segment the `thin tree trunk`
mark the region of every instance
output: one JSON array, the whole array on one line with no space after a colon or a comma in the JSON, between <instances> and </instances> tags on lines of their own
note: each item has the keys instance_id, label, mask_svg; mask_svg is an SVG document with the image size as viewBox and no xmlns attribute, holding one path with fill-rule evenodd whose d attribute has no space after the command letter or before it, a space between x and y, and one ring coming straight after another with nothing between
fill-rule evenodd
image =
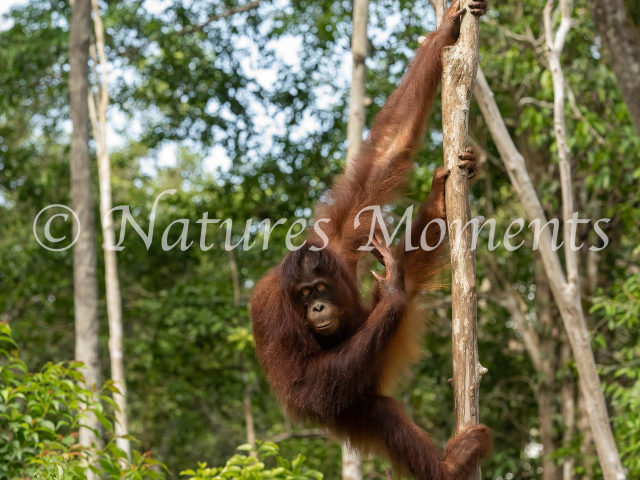
<instances>
[{"instance_id":1,"label":"thin tree trunk","mask_svg":"<svg viewBox=\"0 0 640 480\"><path fill-rule=\"evenodd\" d=\"M543 480L557 480L560 476L560 470L555 464L551 456L556 447L553 432L553 418L556 411L553 400L555 381L555 374L557 367L556 360L557 328L554 324L552 312L552 297L544 271L541 269L539 255L535 255L538 266L536 273L536 298L538 306L538 320L540 327L541 364L540 368L541 376L538 395L538 410L541 439L543 446Z\"/></svg>"},{"instance_id":2,"label":"thin tree trunk","mask_svg":"<svg viewBox=\"0 0 640 480\"><path fill-rule=\"evenodd\" d=\"M91 50L93 52L95 81L100 80L96 102L93 92L89 91L88 96L89 111L96 147L98 166L100 198L100 210L103 238L107 313L109 328L109 348L112 380L119 393L113 395L118 409L115 414L116 423L115 427L116 445L131 458L130 441L122 436L128 435L127 398L125 372L123 364L123 336L121 296L119 283L113 218L111 213L112 203L110 159L108 152L106 138L106 114L109 100L108 96L107 63L104 39L104 28L99 12L98 0L92 0L93 18L96 43ZM100 65L99 75L96 63Z\"/></svg>"},{"instance_id":3,"label":"thin tree trunk","mask_svg":"<svg viewBox=\"0 0 640 480\"><path fill-rule=\"evenodd\" d=\"M537 403L541 442L543 446L543 480L558 480L560 476L560 470L554 463L550 455L555 451L555 445L553 431L553 420L556 410L553 399L556 366L554 361L556 343L551 312L551 294L546 283L546 278L543 271L537 271L535 283L537 287L536 298L538 305L538 320L540 327L540 335L529 325L526 317L527 307L517 290L512 289L511 284L503 274L497 264L490 255L483 256L483 261L488 268L488 272L491 283L489 300L506 309L522 334L522 341L534 367L540 378L535 391Z\"/></svg>"},{"instance_id":4,"label":"thin tree trunk","mask_svg":"<svg viewBox=\"0 0 640 480\"><path fill-rule=\"evenodd\" d=\"M543 468L543 480L557 480L557 469L551 456L555 449L555 443L553 437L553 406L552 397L553 391L551 387L552 383L545 378L538 384L538 393L537 397L540 434L543 450L542 464Z\"/></svg>"},{"instance_id":5,"label":"thin tree trunk","mask_svg":"<svg viewBox=\"0 0 640 480\"><path fill-rule=\"evenodd\" d=\"M571 325L565 325L577 365L582 385L588 396L587 407L593 430L596 434L596 440L603 474L606 479L616 480L625 478L617 448L610 425L604 397L590 344L582 307L578 270L577 253L571 246L573 242L571 221L574 213L574 205L571 170L565 123L564 104L564 78L559 57L563 49L566 36L571 28L571 13L569 0L560 0L561 20L560 25L554 34L551 22L551 11L553 7L553 0L548 0L543 12L546 43L546 52L554 89L554 130L558 154L563 207L564 233L564 245L567 276L564 286L566 298L572 299L571 308L573 312Z\"/></svg>"},{"instance_id":6,"label":"thin tree trunk","mask_svg":"<svg viewBox=\"0 0 640 480\"><path fill-rule=\"evenodd\" d=\"M575 383L573 377L573 373L569 372L566 378L563 379L561 388L562 408L562 413L564 421L564 431L562 441L564 448L570 448L575 432L576 409L575 402ZM562 468L563 474L562 476L563 480L572 480L575 463L573 456L566 456ZM565 367L571 359L570 345L565 341L561 349L561 362Z\"/></svg>"},{"instance_id":7,"label":"thin tree trunk","mask_svg":"<svg viewBox=\"0 0 640 480\"><path fill-rule=\"evenodd\" d=\"M442 117L444 144L444 164L451 172L447 180L445 201L451 246L452 286L452 330L455 430L456 434L468 427L479 423L479 382L487 370L479 364L477 346L477 308L475 266L475 253L472 249L472 229L462 229L471 219L469 200L469 185L466 171L458 168L458 154L467 147L468 113L478 65L479 22L477 16L463 15L461 22L460 38L454 46L445 48L443 55L442 92ZM477 469L470 475L470 479L481 479L479 464ZM445 4L442 0L438 12L445 12ZM467 6L467 2L461 2L460 8Z\"/></svg>"},{"instance_id":8,"label":"thin tree trunk","mask_svg":"<svg viewBox=\"0 0 640 480\"><path fill-rule=\"evenodd\" d=\"M581 387L585 393L585 402L595 440L602 469L606 480L620 480L625 478L609 422L605 401L585 325L579 291L567 283L558 255L553 249L549 229L545 228L539 235L539 247L542 260L550 286L566 328L580 377ZM524 159L513 143L482 70L479 67L475 89L475 97L482 112L493 139L504 162L514 188L530 221L539 221L541 226L547 223L546 217L527 171ZM564 182L563 189L568 186Z\"/></svg>"},{"instance_id":9,"label":"thin tree trunk","mask_svg":"<svg viewBox=\"0 0 640 480\"><path fill-rule=\"evenodd\" d=\"M73 208L78 217L79 225L74 224L74 237L79 232L78 239L74 246L74 308L76 341L75 346L75 358L84 363L83 372L87 388L97 392L100 383L98 349L97 266L95 240L93 202L91 188L91 174L89 148L88 109L88 65L91 15L90 0L76 0L73 5L69 48L70 64L69 84L71 117L73 128L71 139L71 193ZM81 428L79 434L79 442L83 445L97 444L99 440L91 429L98 430L98 421L94 415L88 415L83 424L90 428ZM94 478L93 474L87 470L87 478Z\"/></svg>"},{"instance_id":10,"label":"thin tree trunk","mask_svg":"<svg viewBox=\"0 0 640 480\"><path fill-rule=\"evenodd\" d=\"M366 116L365 107L366 81L366 67L365 62L368 52L368 43L367 32L369 0L354 0L353 11L353 29L351 46L352 50L353 64L352 81L350 89L349 114L347 126L347 162L346 171L350 168L351 161L361 147L363 130L365 126ZM349 448L347 444L342 443L342 480L362 480L362 460L361 455L358 451Z\"/></svg>"},{"instance_id":11,"label":"thin tree trunk","mask_svg":"<svg viewBox=\"0 0 640 480\"><path fill-rule=\"evenodd\" d=\"M243 409L245 421L246 433L246 441L255 448L256 444L256 439L254 421L252 410L252 402L251 398L252 392L251 385L247 378L247 374L246 371L243 375L244 386L243 401Z\"/></svg>"},{"instance_id":12,"label":"thin tree trunk","mask_svg":"<svg viewBox=\"0 0 640 480\"><path fill-rule=\"evenodd\" d=\"M587 4L590 8L592 17L599 33L610 64L615 75L628 111L638 133L640 137L640 30L633 22L629 16L623 0L588 0Z\"/></svg>"},{"instance_id":13,"label":"thin tree trunk","mask_svg":"<svg viewBox=\"0 0 640 480\"><path fill-rule=\"evenodd\" d=\"M581 480L594 480L594 462L597 457L593 444L593 438L590 427L588 417L586 413L584 394L582 392L579 387L578 406L578 415L577 426L582 438L580 449L584 471L581 477Z\"/></svg>"},{"instance_id":14,"label":"thin tree trunk","mask_svg":"<svg viewBox=\"0 0 640 480\"><path fill-rule=\"evenodd\" d=\"M256 440L254 419L252 411L252 386L249 380L247 371L245 370L242 375L242 379L244 387L242 404L245 423L246 437L246 442L255 448L256 444ZM229 265L231 273L233 290L233 302L236 310L240 308L241 297L239 276L237 262L233 250L227 250L227 254L229 259ZM251 452L251 456L255 456L255 452Z\"/></svg>"},{"instance_id":15,"label":"thin tree trunk","mask_svg":"<svg viewBox=\"0 0 640 480\"><path fill-rule=\"evenodd\" d=\"M365 110L366 80L366 69L365 62L368 52L368 46L367 29L369 0L355 0L353 10L353 31L351 44L353 61L352 83L350 89L349 114L347 129L347 166L360 148L362 141L362 136L366 118Z\"/></svg>"}]
</instances>

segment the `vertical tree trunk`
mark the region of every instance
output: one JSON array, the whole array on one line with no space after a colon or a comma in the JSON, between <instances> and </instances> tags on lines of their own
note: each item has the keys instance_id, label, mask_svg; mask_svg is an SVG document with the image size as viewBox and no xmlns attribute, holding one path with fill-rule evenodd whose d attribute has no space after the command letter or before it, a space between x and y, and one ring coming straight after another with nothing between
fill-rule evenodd
<instances>
[{"instance_id":1,"label":"vertical tree trunk","mask_svg":"<svg viewBox=\"0 0 640 480\"><path fill-rule=\"evenodd\" d=\"M545 229L540 232L540 253L549 284L561 314L570 342L580 377L580 386L585 396L585 405L596 444L599 458L605 479L610 480L620 480L626 478L612 433L605 402L588 335L585 324L579 292L567 282L557 253L553 250L549 230ZM491 90L481 70L479 68L475 91L475 95L493 139L504 162L514 188L530 221L546 224L547 220L526 168L524 159L513 142L498 108ZM562 189L571 188L571 178L567 176L563 168ZM560 71L558 61L551 70ZM563 88L559 83L557 88Z\"/></svg>"},{"instance_id":2,"label":"vertical tree trunk","mask_svg":"<svg viewBox=\"0 0 640 480\"><path fill-rule=\"evenodd\" d=\"M252 389L247 377L246 371L243 375L244 386L243 399L243 410L245 419L246 437L246 442L255 448L256 442L254 420L252 412L252 402L251 397L252 393Z\"/></svg>"},{"instance_id":3,"label":"vertical tree trunk","mask_svg":"<svg viewBox=\"0 0 640 480\"><path fill-rule=\"evenodd\" d=\"M553 431L553 418L556 412L553 400L555 381L555 374L557 367L555 358L557 340L553 330L557 330L552 317L552 298L548 283L540 262L539 255L535 256L538 266L535 277L536 291L536 300L538 304L538 319L541 329L540 336L541 356L540 368L541 378L538 388L538 412L540 428L541 441L543 445L543 480L558 480L560 472L551 457L556 448Z\"/></svg>"},{"instance_id":4,"label":"vertical tree trunk","mask_svg":"<svg viewBox=\"0 0 640 480\"><path fill-rule=\"evenodd\" d=\"M579 291L565 277L559 257L552 247L551 235L547 229L543 229L540 234L539 250L547 278L565 326L579 373L580 387L585 396L585 406L594 438L603 474L606 480L621 480L626 478L612 433L600 380L596 367L584 318ZM493 139L505 165L513 186L530 222L539 222L541 226L547 223L546 217L527 171L524 159L511 138L496 103L492 92L481 70L479 68L475 90L475 95ZM562 48L556 48L555 42L552 38L546 46L554 50L551 67L554 84L554 92L563 88L563 82L558 82L558 72L562 75L557 53ZM562 190L571 190L571 177L566 175L566 167L563 167ZM551 30L550 11L545 14L547 37L552 36ZM559 32L564 32L559 38L558 46L562 46L567 31L566 25ZM564 109L557 109L554 101L554 115L564 115ZM559 149L567 144L560 141Z\"/></svg>"},{"instance_id":5,"label":"vertical tree trunk","mask_svg":"<svg viewBox=\"0 0 640 480\"><path fill-rule=\"evenodd\" d=\"M548 0L543 12L543 16L546 44L546 53L554 89L554 131L558 153L563 209L564 231L564 246L567 277L561 290L557 288L554 294L562 312L560 295L570 302L567 308L571 313L563 317L584 393L588 395L586 405L593 431L604 477L608 480L620 480L626 478L612 432L601 384L590 343L582 306L577 259L577 252L572 250L571 223L574 212L574 205L571 170L565 125L564 104L564 79L560 59L566 36L571 28L571 8L568 0L560 0L561 22L554 34L551 18L553 0Z\"/></svg>"},{"instance_id":6,"label":"vertical tree trunk","mask_svg":"<svg viewBox=\"0 0 640 480\"><path fill-rule=\"evenodd\" d=\"M93 202L91 188L91 175L89 149L88 108L88 65L91 15L90 0L76 0L73 5L69 46L70 66L69 82L71 118L73 127L71 142L71 193L73 208L79 218L79 225L74 224L74 238L78 229L80 229L79 237L74 246L74 309L76 338L75 351L75 358L84 363L83 373L87 387L95 391L99 388L98 334L96 253L95 240ZM80 428L79 442L84 445L98 444L98 439L89 428ZM99 428L96 416L90 415L84 421L85 426L95 429ZM88 478L93 478L92 474L88 471Z\"/></svg>"},{"instance_id":7,"label":"vertical tree trunk","mask_svg":"<svg viewBox=\"0 0 640 480\"><path fill-rule=\"evenodd\" d=\"M244 385L242 402L245 424L246 438L246 442L255 448L256 444L256 440L254 419L252 411L252 386L249 380L246 369L242 374L242 380ZM240 309L241 296L239 275L237 262L233 250L227 250L227 254L229 259L229 265L231 273L233 290L233 303L236 310ZM255 452L251 452L251 456L255 456Z\"/></svg>"},{"instance_id":8,"label":"vertical tree trunk","mask_svg":"<svg viewBox=\"0 0 640 480\"><path fill-rule=\"evenodd\" d=\"M444 164L451 171L446 184L446 201L447 220L451 245L452 283L452 332L455 429L457 433L468 427L479 423L479 382L487 370L479 364L477 346L477 310L475 264L475 252L471 249L472 239L472 229L463 227L472 220L468 197L469 189L467 171L458 168L458 154L464 151L467 145L468 113L478 65L479 22L477 17L467 14L462 17L460 37L456 44L445 49L443 53L442 98L442 115L444 146ZM476 471L470 475L470 479L481 479L479 464ZM442 1L438 12L444 12L446 5ZM460 7L467 7L467 2L461 2Z\"/></svg>"},{"instance_id":9,"label":"vertical tree trunk","mask_svg":"<svg viewBox=\"0 0 640 480\"><path fill-rule=\"evenodd\" d=\"M121 437L128 434L127 398L125 372L123 364L123 334L121 296L118 275L118 270L115 246L115 236L113 218L111 213L112 201L110 160L106 140L106 115L108 104L107 62L104 39L104 29L100 15L97 0L91 0L96 44L91 50L95 52L94 59L94 70L96 83L100 79L97 102L90 90L88 94L89 112L95 140L98 166L100 198L100 209L105 267L106 303L109 328L109 346L111 370L111 377L115 387L120 391L113 395L118 408L115 414L116 423L115 428L116 444L130 458L130 440ZM100 65L99 75L96 63Z\"/></svg>"},{"instance_id":10,"label":"vertical tree trunk","mask_svg":"<svg viewBox=\"0 0 640 480\"><path fill-rule=\"evenodd\" d=\"M349 114L347 129L347 160L346 171L350 168L351 161L361 147L363 130L365 126L366 117L365 106L366 82L366 69L365 62L368 52L368 43L367 32L369 0L354 0L353 9L353 29L351 42L353 62L352 81L350 89ZM362 480L362 459L360 453L350 448L343 442L342 447L342 480Z\"/></svg>"},{"instance_id":11,"label":"vertical tree trunk","mask_svg":"<svg viewBox=\"0 0 640 480\"><path fill-rule=\"evenodd\" d=\"M587 4L591 11L591 15L599 33L610 64L615 75L630 116L640 137L640 29L633 22L628 13L623 0L588 0Z\"/></svg>"},{"instance_id":12,"label":"vertical tree trunk","mask_svg":"<svg viewBox=\"0 0 640 480\"><path fill-rule=\"evenodd\" d=\"M347 139L348 143L347 154L347 165L360 148L362 141L362 135L366 119L365 111L366 79L366 69L365 62L368 52L368 46L367 29L369 0L355 0L353 8L353 29L351 46L352 50L353 64L352 81L350 89L349 115L347 127Z\"/></svg>"},{"instance_id":13,"label":"vertical tree trunk","mask_svg":"<svg viewBox=\"0 0 640 480\"><path fill-rule=\"evenodd\" d=\"M575 384L573 376L573 372L568 372L569 377L563 379L561 388L562 408L562 414L564 421L564 429L562 441L564 448L570 448L575 432L576 407L575 406ZM573 456L566 456L562 466L563 480L572 480L575 463ZM562 365L566 366L571 359L570 345L565 341L561 348L561 352L560 356Z\"/></svg>"},{"instance_id":14,"label":"vertical tree trunk","mask_svg":"<svg viewBox=\"0 0 640 480\"><path fill-rule=\"evenodd\" d=\"M580 480L594 480L594 466L597 455L594 448L593 437L591 433L588 416L586 412L584 395L579 387L578 392L578 415L577 426L582 438L580 449L584 471Z\"/></svg>"},{"instance_id":15,"label":"vertical tree trunk","mask_svg":"<svg viewBox=\"0 0 640 480\"><path fill-rule=\"evenodd\" d=\"M567 284L559 257L553 249L551 235L547 227L540 232L539 250L548 281L569 338L580 378L580 386L585 395L585 405L594 436L601 465L606 480L622 480L626 477L622 468L610 425L604 397L585 325L580 296ZM475 97L508 173L513 186L530 222L538 221L541 226L548 223L539 198L527 171L524 159L511 138L483 72L479 68L475 91Z\"/></svg>"}]
</instances>

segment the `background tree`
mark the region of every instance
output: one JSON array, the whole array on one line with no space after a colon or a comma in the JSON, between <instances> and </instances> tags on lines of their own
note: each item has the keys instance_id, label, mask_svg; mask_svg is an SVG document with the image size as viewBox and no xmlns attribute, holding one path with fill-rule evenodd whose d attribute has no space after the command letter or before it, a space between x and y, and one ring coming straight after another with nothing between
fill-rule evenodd
<instances>
[{"instance_id":1,"label":"background tree","mask_svg":"<svg viewBox=\"0 0 640 480\"><path fill-rule=\"evenodd\" d=\"M107 141L107 110L109 101L108 84L108 66L106 56L104 38L104 29L97 1L92 0L93 22L96 42L90 48L94 68L93 73L96 83L96 95L90 89L88 97L89 114L96 146L100 197L100 214L103 237L103 246L105 270L106 305L109 329L109 345L111 377L118 392L114 397L118 408L115 414L116 422L115 427L116 445L130 457L130 441L125 437L128 433L128 428L126 384L124 371L122 338L123 334L121 296L118 275L112 207L111 180L111 169Z\"/></svg>"},{"instance_id":2,"label":"background tree","mask_svg":"<svg viewBox=\"0 0 640 480\"><path fill-rule=\"evenodd\" d=\"M601 41L606 52L606 57L616 77L630 116L635 125L638 135L640 135L640 80L637 75L640 70L640 31L639 27L640 11L635 3L629 2L628 8L623 0L606 1L602 0L590 0L588 4L592 12L592 17L600 35Z\"/></svg>"},{"instance_id":3,"label":"background tree","mask_svg":"<svg viewBox=\"0 0 640 480\"><path fill-rule=\"evenodd\" d=\"M92 188L89 148L88 87L88 69L91 11L89 0L78 0L73 4L69 48L70 73L69 78L70 107L73 130L71 138L71 194L73 209L77 213L78 223L73 224L74 237L78 237L74 247L74 275L75 353L76 359L84 363L83 374L88 389L95 391L100 385L100 372L98 356L98 324L96 256ZM79 432L81 444L89 446L99 441L95 433L98 427L98 420L94 413L87 411L85 425Z\"/></svg>"},{"instance_id":4,"label":"background tree","mask_svg":"<svg viewBox=\"0 0 640 480\"><path fill-rule=\"evenodd\" d=\"M355 0L353 7L353 20L351 44L352 64L352 76L349 100L349 115L347 123L347 169L350 162L360 149L366 120L365 108L366 76L366 67L365 63L368 47L367 26L369 18L368 12L369 6L369 0ZM362 461L361 454L357 451L350 449L348 445L343 443L342 448L342 480L362 480Z\"/></svg>"},{"instance_id":5,"label":"background tree","mask_svg":"<svg viewBox=\"0 0 640 480\"><path fill-rule=\"evenodd\" d=\"M146 232L154 198L169 187L179 191L162 199L156 213L154 241L148 250L128 224L122 251L117 253L125 322L123 340L131 433L141 441L132 448L156 453L175 476L202 461L222 466L246 440L243 372L252 383L252 409L257 439L279 439L284 458L306 455L305 464L333 479L341 476L340 448L310 425L296 425L284 418L255 363L246 307L253 283L285 253L284 236L295 218L305 217L346 161L352 7L351 2L262 2L254 8L216 20L189 34L176 32L247 4L233 1L166 2L158 8L131 0L99 3L105 28L105 52L112 71L109 81L113 205L130 205L133 217ZM33 237L33 219L44 206L55 203L70 205L69 4L59 1L37 0L12 9L0 30L0 101L0 318L10 323L29 369L37 370L48 361L73 360L73 250L55 253L43 249ZM583 308L622 463L631 478L639 475L638 376L637 275L640 271L637 185L640 144L613 71L603 61L599 35L585 0L574 2L573 23L561 56L566 98L565 117L577 212L583 217L612 219L602 226L610 241L604 250L579 257ZM561 355L567 340L538 256L532 253L532 232L525 230L512 242L526 241L518 251L488 250L488 228L482 230L478 255L478 348L489 373L482 381L480 416L494 430L495 454L482 470L485 478L539 479L548 466L574 459L574 474L596 479L602 476L577 393L573 436L564 444L565 432L572 430L561 387L577 380L575 362ZM561 218L560 185L553 124L553 84L546 60L540 2L528 1L497 5L481 21L480 64L506 128L522 156L547 219ZM371 2L369 6L369 51L366 82L368 124L397 85L422 34L435 28L435 15L425 2ZM413 418L443 445L452 431L450 296L447 290L433 299L424 357L397 394ZM469 112L469 139L482 153L484 173L471 187L471 203L477 213L496 220L496 242L515 218L526 216L487 123L474 99ZM407 195L388 211L391 218L426 197L434 169L443 163L440 107L436 105ZM232 219L231 241L239 241L250 218L257 246L235 249L241 304L235 308L231 271L224 243L227 226L209 225L206 252L199 248L203 212L211 218ZM189 218L188 240L195 244L188 250L163 251L159 243L166 227L178 218ZM526 346L532 330L540 340L539 358L549 363L548 403L540 396L544 377ZM106 303L99 302L101 367L108 372ZM363 478L384 478L388 465L379 459L363 459ZM265 218L288 220L273 230L268 250L261 251ZM577 229L586 246L603 246L590 224ZM69 223L54 218L51 235L73 237ZM181 224L169 230L169 244L179 239ZM98 283L103 288L104 264L98 256ZM494 283L488 258L494 260L499 274ZM96 203L99 180L91 176ZM516 301L522 317L504 301ZM118 238L121 216L114 218Z\"/></svg>"}]
</instances>

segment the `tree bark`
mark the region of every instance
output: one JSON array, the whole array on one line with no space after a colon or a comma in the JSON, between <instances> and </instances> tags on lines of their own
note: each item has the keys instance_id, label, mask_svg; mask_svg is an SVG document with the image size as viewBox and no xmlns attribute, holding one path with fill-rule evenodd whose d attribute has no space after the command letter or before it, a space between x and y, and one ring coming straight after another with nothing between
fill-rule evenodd
<instances>
[{"instance_id":1,"label":"tree bark","mask_svg":"<svg viewBox=\"0 0 640 480\"><path fill-rule=\"evenodd\" d=\"M625 477L609 421L606 405L590 342L582 309L581 292L578 273L577 252L572 249L572 227L571 222L574 212L574 206L571 169L565 124L564 103L564 79L560 59L566 37L572 25L569 0L560 0L561 19L559 27L553 32L551 20L551 11L553 7L553 0L548 0L543 12L546 46L546 54L551 73L554 91L554 130L558 153L563 209L564 231L564 246L567 278L564 283L565 297L571 299L572 323L565 326L575 358L583 388L588 394L587 408L596 437L597 446L603 474L606 479L618 480Z\"/></svg>"},{"instance_id":2,"label":"tree bark","mask_svg":"<svg viewBox=\"0 0 640 480\"><path fill-rule=\"evenodd\" d=\"M72 12L69 52L70 60L70 69L69 80L71 117L73 128L71 139L71 193L73 208L78 217L79 225L74 224L74 237L80 229L78 239L74 246L74 282L75 358L84 363L83 371L86 387L97 393L100 382L98 349L97 266L95 240L93 203L91 187L91 174L89 148L88 87L88 65L91 15L90 0L75 0ZM98 439L90 428L81 428L79 434L79 443L88 446L98 443ZM98 421L94 415L88 415L83 424L93 429L98 429ZM93 478L93 474L88 471L88 478Z\"/></svg>"},{"instance_id":3,"label":"tree bark","mask_svg":"<svg viewBox=\"0 0 640 480\"><path fill-rule=\"evenodd\" d=\"M347 126L347 163L346 168L348 172L352 160L361 147L363 131L366 123L365 99L366 91L366 67L365 62L368 52L368 41L367 32L369 0L354 0L353 7L353 28L351 45L353 61L352 81L350 89L349 114ZM345 442L341 445L342 452L342 480L362 480L362 458L360 452L350 448Z\"/></svg>"},{"instance_id":4,"label":"tree bark","mask_svg":"<svg viewBox=\"0 0 640 480\"><path fill-rule=\"evenodd\" d=\"M529 325L526 316L527 307L517 290L513 289L489 254L484 257L483 261L487 267L491 283L489 300L502 307L509 313L518 326L518 330L522 333L522 341L535 370L539 374L540 378L535 391L536 395L541 442L543 446L543 480L556 480L560 478L559 472L550 455L555 451L555 445L553 433L553 418L556 410L553 403L555 363L553 359L555 354L555 340L552 335L551 314L551 295L546 284L546 279L542 271L536 272L536 277L538 312L538 320L540 327L540 335Z\"/></svg>"},{"instance_id":5,"label":"tree bark","mask_svg":"<svg viewBox=\"0 0 640 480\"><path fill-rule=\"evenodd\" d=\"M451 248L452 284L452 329L455 432L458 433L468 427L479 423L479 382L487 370L479 364L477 346L477 310L475 264L475 253L472 249L472 229L464 228L471 219L469 200L469 186L466 170L457 168L459 153L463 152L467 145L468 113L478 65L479 19L468 13L462 17L459 41L455 45L445 48L443 55L442 94L442 117L444 144L444 165L451 171L446 184L446 208ZM469 478L479 480L481 476L479 465ZM441 13L445 11L445 1L436 10ZM461 2L460 8L467 7L467 2Z\"/></svg>"},{"instance_id":6,"label":"tree bark","mask_svg":"<svg viewBox=\"0 0 640 480\"><path fill-rule=\"evenodd\" d=\"M256 448L256 440L254 420L252 412L252 402L251 397L252 393L252 389L247 377L246 371L243 375L244 388L243 399L243 410L245 419L246 437L246 442Z\"/></svg>"},{"instance_id":7,"label":"tree bark","mask_svg":"<svg viewBox=\"0 0 640 480\"><path fill-rule=\"evenodd\" d=\"M579 291L567 283L558 254L553 251L549 229L545 228L540 234L539 249L549 284L566 328L578 369L581 387L585 393L585 404L596 443L599 459L606 480L620 480L625 478L609 422L607 410L584 319ZM475 96L497 148L507 169L508 175L530 221L539 221L542 226L548 222L525 166L524 159L513 142L498 108L491 90L481 69L479 67L475 89Z\"/></svg>"},{"instance_id":8,"label":"tree bark","mask_svg":"<svg viewBox=\"0 0 640 480\"><path fill-rule=\"evenodd\" d=\"M115 234L112 213L111 171L106 139L106 115L109 99L108 94L107 71L108 66L105 52L104 29L100 15L97 0L91 0L96 42L95 47L89 50L94 51L94 71L96 83L100 78L100 85L97 89L97 101L92 91L88 93L89 112L96 146L99 180L100 202L100 211L103 236L107 314L109 327L109 348L112 380L119 393L114 395L114 400L119 409L115 413L116 422L115 426L116 444L131 459L130 440L121 437L128 435L127 396L125 373L123 362L123 339L122 310L115 242ZM99 75L96 63L100 65Z\"/></svg>"},{"instance_id":9,"label":"tree bark","mask_svg":"<svg viewBox=\"0 0 640 480\"><path fill-rule=\"evenodd\" d=\"M246 438L246 442L255 448L256 444L255 425L252 410L252 386L249 380L246 369L242 374L242 381L244 386L242 404L245 423ZM237 262L233 250L227 250L232 280L233 294L233 303L236 310L240 309L241 296L239 275ZM251 451L251 456L256 456L255 451Z\"/></svg>"},{"instance_id":10,"label":"tree bark","mask_svg":"<svg viewBox=\"0 0 640 480\"><path fill-rule=\"evenodd\" d=\"M564 421L564 429L562 443L565 448L570 448L575 432L576 409L575 402L575 385L572 371L568 373L567 378L563 379L561 388L562 408L562 414ZM566 456L562 466L563 480L573 480L573 472L575 465L575 459L571 456ZM566 366L571 359L570 345L566 342L562 345L561 352L561 363Z\"/></svg>"},{"instance_id":11,"label":"tree bark","mask_svg":"<svg viewBox=\"0 0 640 480\"><path fill-rule=\"evenodd\" d=\"M355 0L353 10L353 31L351 44L353 61L352 83L350 89L349 114L347 129L347 166L360 148L362 141L362 136L366 120L365 110L366 80L366 69L365 62L368 52L368 46L367 29L369 0Z\"/></svg>"},{"instance_id":12,"label":"tree bark","mask_svg":"<svg viewBox=\"0 0 640 480\"><path fill-rule=\"evenodd\" d=\"M590 8L593 20L599 33L611 67L616 77L630 116L640 137L640 30L630 19L623 0L588 0L587 4Z\"/></svg>"},{"instance_id":13,"label":"tree bark","mask_svg":"<svg viewBox=\"0 0 640 480\"><path fill-rule=\"evenodd\" d=\"M543 445L543 480L557 480L560 476L560 469L555 464L550 455L556 450L553 431L553 418L557 410L553 401L553 397L555 390L555 373L557 369L556 354L558 328L554 324L552 312L552 295L549 289L547 278L541 267L540 255L536 255L537 270L535 275L536 293L536 298L538 306L538 320L540 327L541 364L540 368L541 378L538 388L538 412L540 428L541 441Z\"/></svg>"},{"instance_id":14,"label":"tree bark","mask_svg":"<svg viewBox=\"0 0 640 480\"><path fill-rule=\"evenodd\" d=\"M578 419L576 424L582 438L580 449L584 471L580 480L594 480L594 460L597 456L593 444L593 437L591 433L588 416L586 414L585 402L584 395L580 389L578 389Z\"/></svg>"}]
</instances>

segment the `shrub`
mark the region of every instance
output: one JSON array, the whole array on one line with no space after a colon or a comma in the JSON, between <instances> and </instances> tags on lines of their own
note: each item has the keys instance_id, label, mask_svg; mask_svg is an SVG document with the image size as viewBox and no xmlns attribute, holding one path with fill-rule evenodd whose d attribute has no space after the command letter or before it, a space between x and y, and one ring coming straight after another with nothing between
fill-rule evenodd
<instances>
[{"instance_id":1,"label":"shrub","mask_svg":"<svg viewBox=\"0 0 640 480\"><path fill-rule=\"evenodd\" d=\"M252 446L248 444L240 446L238 450L249 453L254 453L255 456L243 454L237 454L230 458L224 467L207 467L207 463L199 463L199 468L195 470L184 470L181 475L190 477L186 480L222 480L227 479L250 480L277 479L298 480L323 479L323 474L314 470L308 470L302 471L302 465L305 459L304 455L298 454L292 461L282 458L279 454L279 449L276 444L269 442L258 442L257 452L253 452ZM264 461L273 456L272 462L276 465L272 468L267 468Z\"/></svg>"},{"instance_id":2,"label":"shrub","mask_svg":"<svg viewBox=\"0 0 640 480\"><path fill-rule=\"evenodd\" d=\"M24 363L18 357L17 347L8 325L0 324L0 479L35 478L44 480L86 478L87 468L95 471L102 478L125 479L162 478L162 464L151 458L150 453L142 454L134 451L132 462L115 444L113 411L118 408L107 393L118 394L117 389L108 381L100 392L91 392L85 388L79 362L47 364L37 373L29 373ZM106 432L107 441L104 447L86 447L78 444L78 432L80 424L88 411L94 412Z\"/></svg>"}]
</instances>

